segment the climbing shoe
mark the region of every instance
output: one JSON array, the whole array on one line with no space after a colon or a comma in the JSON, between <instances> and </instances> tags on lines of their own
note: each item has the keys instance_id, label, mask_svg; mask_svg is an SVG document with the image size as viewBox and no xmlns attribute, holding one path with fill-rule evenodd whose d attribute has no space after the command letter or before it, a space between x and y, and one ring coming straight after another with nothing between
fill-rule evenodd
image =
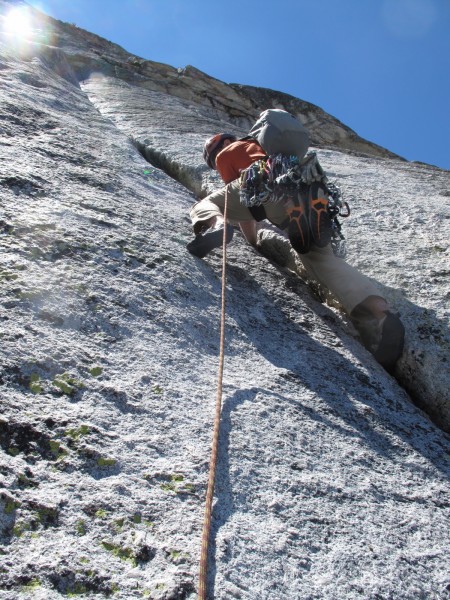
<instances>
[{"instance_id":1,"label":"climbing shoe","mask_svg":"<svg viewBox=\"0 0 450 600\"><path fill-rule=\"evenodd\" d=\"M352 312L350 318L361 336L361 340L365 347L372 353L375 358L389 373L393 373L397 361L403 353L405 332L404 327L397 313L389 311L385 311L385 317L380 320L374 317L367 308L360 306Z\"/></svg>"},{"instance_id":2,"label":"climbing shoe","mask_svg":"<svg viewBox=\"0 0 450 600\"><path fill-rule=\"evenodd\" d=\"M330 243L332 235L332 224L328 209L329 200L326 193L321 184L317 182L313 182L310 187L309 196L309 222L311 233L312 243L321 248L325 247Z\"/></svg>"},{"instance_id":3,"label":"climbing shoe","mask_svg":"<svg viewBox=\"0 0 450 600\"><path fill-rule=\"evenodd\" d=\"M299 190L290 200L286 208L289 219L289 223L287 229L289 240L293 248L300 254L304 254L309 251L311 243L311 232L309 222L309 202L308 195L303 190Z\"/></svg>"},{"instance_id":4,"label":"climbing shoe","mask_svg":"<svg viewBox=\"0 0 450 600\"><path fill-rule=\"evenodd\" d=\"M386 317L380 323L381 335L379 343L373 354L377 361L391 374L394 370L395 364L402 354L404 345L405 329L397 313L386 311Z\"/></svg>"},{"instance_id":5,"label":"climbing shoe","mask_svg":"<svg viewBox=\"0 0 450 600\"><path fill-rule=\"evenodd\" d=\"M187 250L196 257L203 258L214 249L223 246L224 228L222 224L219 228L209 229L196 235L193 241L190 242L187 246ZM226 226L226 243L228 244L232 239L234 231L232 225L228 224Z\"/></svg>"}]
</instances>

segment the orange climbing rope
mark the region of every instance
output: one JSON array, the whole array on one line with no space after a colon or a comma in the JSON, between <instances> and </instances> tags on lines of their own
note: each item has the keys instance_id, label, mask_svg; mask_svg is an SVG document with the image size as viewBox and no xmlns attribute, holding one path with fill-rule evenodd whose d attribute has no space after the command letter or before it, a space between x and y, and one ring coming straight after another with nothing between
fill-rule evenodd
<instances>
[{"instance_id":1,"label":"orange climbing rope","mask_svg":"<svg viewBox=\"0 0 450 600\"><path fill-rule=\"evenodd\" d=\"M199 578L198 600L206 600L207 595L208 554L211 525L212 504L214 492L219 438L222 397L224 358L225 318L226 263L226 234L227 212L228 188L225 188L224 220L223 252L222 265L222 281L221 304L220 335L219 367L218 372L217 392L213 434L208 484L206 496L206 502L202 538Z\"/></svg>"}]
</instances>

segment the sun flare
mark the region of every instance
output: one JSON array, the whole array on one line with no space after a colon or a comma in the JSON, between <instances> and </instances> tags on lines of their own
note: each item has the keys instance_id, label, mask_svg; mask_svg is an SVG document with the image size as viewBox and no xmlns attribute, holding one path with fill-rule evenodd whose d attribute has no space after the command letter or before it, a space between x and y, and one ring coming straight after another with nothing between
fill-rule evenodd
<instances>
[{"instance_id":1,"label":"sun flare","mask_svg":"<svg viewBox=\"0 0 450 600\"><path fill-rule=\"evenodd\" d=\"M31 18L28 10L25 8L14 8L5 16L3 28L6 32L18 37L28 37L32 34L33 30Z\"/></svg>"}]
</instances>

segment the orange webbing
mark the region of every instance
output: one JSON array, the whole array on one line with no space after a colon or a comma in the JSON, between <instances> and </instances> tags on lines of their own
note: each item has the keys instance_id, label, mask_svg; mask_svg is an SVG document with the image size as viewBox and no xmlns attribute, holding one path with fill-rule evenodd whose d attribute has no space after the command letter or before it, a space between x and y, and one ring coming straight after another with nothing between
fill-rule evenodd
<instances>
[{"instance_id":1,"label":"orange webbing","mask_svg":"<svg viewBox=\"0 0 450 600\"><path fill-rule=\"evenodd\" d=\"M208 553L211 525L212 504L213 500L216 470L219 439L222 398L223 373L224 361L225 315L226 265L226 240L227 208L228 192L226 187L225 192L224 217L223 254L222 265L222 282L221 305L220 334L219 368L218 373L217 393L213 434L208 484L206 496L206 502L202 538L199 578L198 600L206 600L207 586L208 560Z\"/></svg>"}]
</instances>

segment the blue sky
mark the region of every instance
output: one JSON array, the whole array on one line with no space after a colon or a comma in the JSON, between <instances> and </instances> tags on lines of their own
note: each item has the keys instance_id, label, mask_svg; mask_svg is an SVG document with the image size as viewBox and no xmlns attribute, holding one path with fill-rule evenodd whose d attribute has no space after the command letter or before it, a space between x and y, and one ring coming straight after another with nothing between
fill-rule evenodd
<instances>
[{"instance_id":1,"label":"blue sky","mask_svg":"<svg viewBox=\"0 0 450 600\"><path fill-rule=\"evenodd\" d=\"M225 82L261 86L288 93L319 106L353 129L361 136L409 159L425 162L450 170L450 0L444 0L105 0L27 0L55 18L77 25L119 44L132 53L149 60L166 63L175 67L183 67L189 64Z\"/></svg>"}]
</instances>

